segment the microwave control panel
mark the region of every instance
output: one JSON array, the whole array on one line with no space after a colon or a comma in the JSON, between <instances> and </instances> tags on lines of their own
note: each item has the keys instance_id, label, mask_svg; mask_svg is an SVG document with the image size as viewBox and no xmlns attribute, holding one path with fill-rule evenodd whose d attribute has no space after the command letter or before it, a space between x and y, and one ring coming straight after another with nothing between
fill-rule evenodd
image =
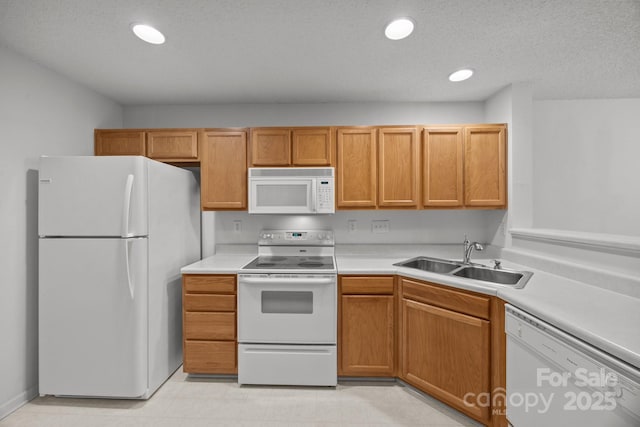
<instances>
[{"instance_id":1,"label":"microwave control panel","mask_svg":"<svg viewBox=\"0 0 640 427\"><path fill-rule=\"evenodd\" d=\"M334 203L335 205L334 196L334 191L333 178L318 178L316 182L317 182L317 210L319 213L326 212L334 212Z\"/></svg>"}]
</instances>

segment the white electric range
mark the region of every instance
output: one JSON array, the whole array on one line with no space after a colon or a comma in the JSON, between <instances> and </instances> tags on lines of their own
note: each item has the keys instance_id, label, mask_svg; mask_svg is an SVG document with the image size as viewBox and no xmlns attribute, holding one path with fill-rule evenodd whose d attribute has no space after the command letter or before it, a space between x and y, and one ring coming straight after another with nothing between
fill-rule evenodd
<instances>
[{"instance_id":1,"label":"white electric range","mask_svg":"<svg viewBox=\"0 0 640 427\"><path fill-rule=\"evenodd\" d=\"M337 272L335 264L335 243L333 231L321 230L264 230L259 234L258 257L242 268L238 278L238 383L243 384L304 385L313 386L335 386L337 382Z\"/></svg>"}]
</instances>

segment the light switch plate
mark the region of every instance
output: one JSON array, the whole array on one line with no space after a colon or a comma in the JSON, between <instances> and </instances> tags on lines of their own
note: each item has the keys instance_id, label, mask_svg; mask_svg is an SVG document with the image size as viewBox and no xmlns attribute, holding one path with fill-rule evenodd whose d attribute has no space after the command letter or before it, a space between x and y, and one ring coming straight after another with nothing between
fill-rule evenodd
<instances>
[{"instance_id":1,"label":"light switch plate","mask_svg":"<svg viewBox=\"0 0 640 427\"><path fill-rule=\"evenodd\" d=\"M349 219L347 223L347 229L349 233L353 233L357 231L357 221L354 219Z\"/></svg>"},{"instance_id":2,"label":"light switch plate","mask_svg":"<svg viewBox=\"0 0 640 427\"><path fill-rule=\"evenodd\" d=\"M233 223L233 232L236 233L240 233L242 230L242 221L240 220L234 220Z\"/></svg>"}]
</instances>

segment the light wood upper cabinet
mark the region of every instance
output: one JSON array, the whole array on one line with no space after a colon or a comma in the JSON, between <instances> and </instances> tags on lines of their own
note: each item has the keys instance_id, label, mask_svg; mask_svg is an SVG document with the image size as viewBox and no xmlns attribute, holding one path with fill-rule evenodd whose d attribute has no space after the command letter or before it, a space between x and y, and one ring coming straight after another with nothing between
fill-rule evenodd
<instances>
[{"instance_id":1,"label":"light wood upper cabinet","mask_svg":"<svg viewBox=\"0 0 640 427\"><path fill-rule=\"evenodd\" d=\"M250 141L251 149L251 166L289 166L291 163L291 132L289 129L275 128L252 128Z\"/></svg>"},{"instance_id":2,"label":"light wood upper cabinet","mask_svg":"<svg viewBox=\"0 0 640 427\"><path fill-rule=\"evenodd\" d=\"M338 208L375 208L377 204L377 133L375 128L338 128L337 133L337 157L336 184L337 204Z\"/></svg>"},{"instance_id":3,"label":"light wood upper cabinet","mask_svg":"<svg viewBox=\"0 0 640 427\"><path fill-rule=\"evenodd\" d=\"M122 155L146 155L146 136L144 130L137 130L133 129L125 130L120 129L116 130L108 129L94 129L94 154L97 156Z\"/></svg>"},{"instance_id":4,"label":"light wood upper cabinet","mask_svg":"<svg viewBox=\"0 0 640 427\"><path fill-rule=\"evenodd\" d=\"M331 166L335 164L335 150L334 131L330 128L311 128L307 129L292 129L292 164L295 166Z\"/></svg>"},{"instance_id":5,"label":"light wood upper cabinet","mask_svg":"<svg viewBox=\"0 0 640 427\"><path fill-rule=\"evenodd\" d=\"M201 161L201 205L203 210L212 209L246 209L247 205L247 132L242 130L238 131L220 130L206 130L200 133Z\"/></svg>"},{"instance_id":6,"label":"light wood upper cabinet","mask_svg":"<svg viewBox=\"0 0 640 427\"><path fill-rule=\"evenodd\" d=\"M304 167L313 166L329 166L334 165L335 152L334 133L332 129L327 127L310 128L252 128L250 141L251 149L250 166L258 167L265 166L300 166Z\"/></svg>"},{"instance_id":7,"label":"light wood upper cabinet","mask_svg":"<svg viewBox=\"0 0 640 427\"><path fill-rule=\"evenodd\" d=\"M426 207L462 207L464 202L463 197L463 137L464 133L462 127L427 127L423 129L422 158L422 187L423 191L422 198L422 204Z\"/></svg>"},{"instance_id":8,"label":"light wood upper cabinet","mask_svg":"<svg viewBox=\"0 0 640 427\"><path fill-rule=\"evenodd\" d=\"M160 130L147 132L147 156L153 159L164 161L198 161L198 142L197 138L198 132L194 129L186 129L182 130L176 129L170 130Z\"/></svg>"},{"instance_id":9,"label":"light wood upper cabinet","mask_svg":"<svg viewBox=\"0 0 640 427\"><path fill-rule=\"evenodd\" d=\"M506 129L505 125L480 125L464 127L464 171L465 205L472 207L506 207Z\"/></svg>"},{"instance_id":10,"label":"light wood upper cabinet","mask_svg":"<svg viewBox=\"0 0 640 427\"><path fill-rule=\"evenodd\" d=\"M378 146L379 152L378 156L379 170L378 174L379 184L379 190L378 207L418 207L419 144L416 127L407 127L405 128L379 128Z\"/></svg>"},{"instance_id":11,"label":"light wood upper cabinet","mask_svg":"<svg viewBox=\"0 0 640 427\"><path fill-rule=\"evenodd\" d=\"M394 276L340 276L339 325L338 351L339 357L338 367L339 375L352 376L385 376L390 377L395 375L395 310L395 295Z\"/></svg>"}]
</instances>

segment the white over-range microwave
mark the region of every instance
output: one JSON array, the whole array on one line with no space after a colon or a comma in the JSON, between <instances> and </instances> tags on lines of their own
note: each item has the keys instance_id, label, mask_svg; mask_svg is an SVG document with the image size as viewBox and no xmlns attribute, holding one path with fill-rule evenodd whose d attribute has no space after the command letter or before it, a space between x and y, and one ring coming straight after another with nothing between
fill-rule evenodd
<instances>
[{"instance_id":1,"label":"white over-range microwave","mask_svg":"<svg viewBox=\"0 0 640 427\"><path fill-rule=\"evenodd\" d=\"M249 168L248 174L249 190L249 214L328 214L335 213L335 204L334 167L293 167L291 168Z\"/></svg>"}]
</instances>

